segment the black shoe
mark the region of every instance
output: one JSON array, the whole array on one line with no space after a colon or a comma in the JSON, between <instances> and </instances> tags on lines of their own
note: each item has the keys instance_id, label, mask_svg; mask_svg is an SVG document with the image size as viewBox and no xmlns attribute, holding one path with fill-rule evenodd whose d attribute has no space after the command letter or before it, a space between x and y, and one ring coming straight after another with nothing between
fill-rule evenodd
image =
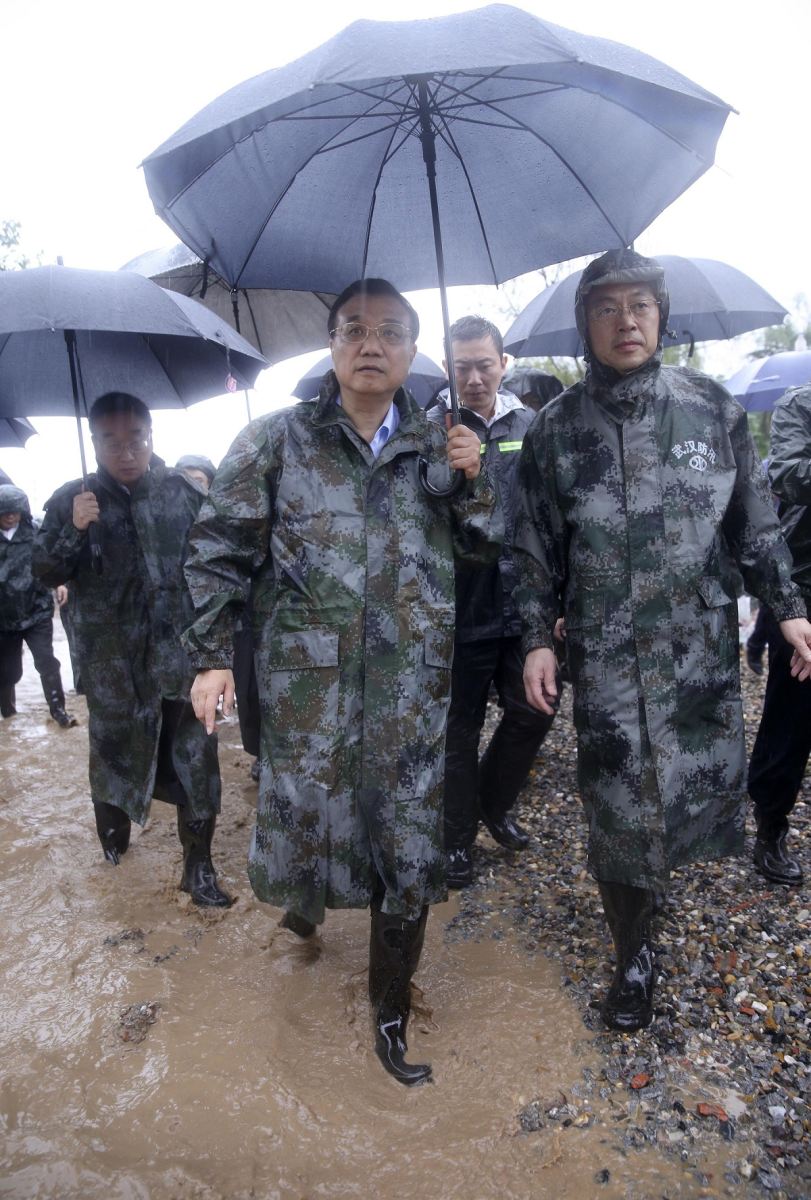
<instances>
[{"instance_id":1,"label":"black shoe","mask_svg":"<svg viewBox=\"0 0 811 1200\"><path fill-rule=\"evenodd\" d=\"M614 979L601 1008L601 1013L604 1023L610 1028L630 1032L647 1027L651 1022L653 1013L654 972L655 968L653 950L644 942L636 954L622 968L618 965Z\"/></svg>"},{"instance_id":2,"label":"black shoe","mask_svg":"<svg viewBox=\"0 0 811 1200\"><path fill-rule=\"evenodd\" d=\"M764 670L762 658L762 653L758 654L753 651L751 652L747 646L745 654L747 664L754 674L758 676L762 676Z\"/></svg>"},{"instance_id":3,"label":"black shoe","mask_svg":"<svg viewBox=\"0 0 811 1200\"><path fill-rule=\"evenodd\" d=\"M130 846L131 820L123 810L114 805L104 802L94 803L94 812L97 831L105 859L112 865L119 866L120 859Z\"/></svg>"},{"instance_id":4,"label":"black shoe","mask_svg":"<svg viewBox=\"0 0 811 1200\"><path fill-rule=\"evenodd\" d=\"M495 817L491 817L482 812L482 820L491 835L498 844L508 849L516 851L525 849L529 843L529 834L508 813Z\"/></svg>"},{"instance_id":5,"label":"black shoe","mask_svg":"<svg viewBox=\"0 0 811 1200\"><path fill-rule=\"evenodd\" d=\"M291 910L287 910L284 914L279 923L279 927L287 929L303 939L310 937L316 932L316 925L312 923L299 914Z\"/></svg>"},{"instance_id":6,"label":"black shoe","mask_svg":"<svg viewBox=\"0 0 811 1200\"><path fill-rule=\"evenodd\" d=\"M784 831L777 835L768 837L758 833L754 846L753 859L756 869L769 881L790 886L802 884L803 880L803 872L798 862L787 855L785 842L788 834Z\"/></svg>"},{"instance_id":7,"label":"black shoe","mask_svg":"<svg viewBox=\"0 0 811 1200\"><path fill-rule=\"evenodd\" d=\"M250 770L250 777L253 782L258 783L260 778L260 765L259 760L257 757L252 764Z\"/></svg>"},{"instance_id":8,"label":"black shoe","mask_svg":"<svg viewBox=\"0 0 811 1200\"><path fill-rule=\"evenodd\" d=\"M66 712L64 706L64 697L60 692L54 691L50 694L48 702L51 716L61 728L66 728L74 726L78 724L75 718Z\"/></svg>"},{"instance_id":9,"label":"black shoe","mask_svg":"<svg viewBox=\"0 0 811 1200\"><path fill-rule=\"evenodd\" d=\"M446 884L449 889L457 890L469 886L473 881L473 864L471 851L465 847L449 850L446 856Z\"/></svg>"},{"instance_id":10,"label":"black shoe","mask_svg":"<svg viewBox=\"0 0 811 1200\"><path fill-rule=\"evenodd\" d=\"M0 688L0 716L7 718L16 715L16 696L14 684Z\"/></svg>"},{"instance_id":11,"label":"black shoe","mask_svg":"<svg viewBox=\"0 0 811 1200\"><path fill-rule=\"evenodd\" d=\"M216 822L216 817L196 819L188 818L185 806L177 808L178 833L183 849L183 868L180 889L189 893L194 903L201 907L231 907L232 899L218 887L216 873L211 860L211 845Z\"/></svg>"}]
</instances>

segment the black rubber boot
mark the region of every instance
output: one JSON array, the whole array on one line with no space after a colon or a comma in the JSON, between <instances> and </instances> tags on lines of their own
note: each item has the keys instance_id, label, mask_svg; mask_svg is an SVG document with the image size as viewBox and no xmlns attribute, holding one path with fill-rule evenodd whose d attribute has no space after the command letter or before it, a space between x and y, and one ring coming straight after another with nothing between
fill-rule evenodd
<instances>
[{"instance_id":1,"label":"black rubber boot","mask_svg":"<svg viewBox=\"0 0 811 1200\"><path fill-rule=\"evenodd\" d=\"M187 816L186 806L177 806L178 835L183 849L183 871L179 889L190 893L193 903L202 907L230 907L232 899L218 887L216 873L211 860L211 846L217 817L194 819Z\"/></svg>"},{"instance_id":2,"label":"black rubber boot","mask_svg":"<svg viewBox=\"0 0 811 1200\"><path fill-rule=\"evenodd\" d=\"M418 964L423 944L429 906L424 907L417 921L406 921L401 917L384 914L373 904L371 911L370 959L369 968L369 996L375 1015L375 1051L386 1071L407 1087L430 1081L432 1072L429 1064L411 1064L404 1061L407 1050L406 1030L410 1009L410 982Z\"/></svg>"},{"instance_id":3,"label":"black rubber boot","mask_svg":"<svg viewBox=\"0 0 811 1200\"><path fill-rule=\"evenodd\" d=\"M599 881L599 888L608 924L612 934L616 953L616 966L615 975L601 1009L603 1020L608 1027L628 1032L646 1027L652 1021L655 965L651 939L651 929L655 899L653 891L629 885Z\"/></svg>"},{"instance_id":4,"label":"black rubber boot","mask_svg":"<svg viewBox=\"0 0 811 1200\"><path fill-rule=\"evenodd\" d=\"M316 932L317 926L299 914L292 910L287 910L279 922L280 927L291 931L299 937L303 939L310 937Z\"/></svg>"},{"instance_id":5,"label":"black rubber boot","mask_svg":"<svg viewBox=\"0 0 811 1200\"><path fill-rule=\"evenodd\" d=\"M0 688L0 717L7 718L16 714L16 695L14 685L11 685Z\"/></svg>"},{"instance_id":6,"label":"black rubber boot","mask_svg":"<svg viewBox=\"0 0 811 1200\"><path fill-rule=\"evenodd\" d=\"M482 811L482 820L494 840L501 846L514 851L519 851L525 849L529 842L529 835L508 812L500 815L492 816Z\"/></svg>"},{"instance_id":7,"label":"black rubber boot","mask_svg":"<svg viewBox=\"0 0 811 1200\"><path fill-rule=\"evenodd\" d=\"M121 857L128 849L130 841L131 821L128 815L117 806L104 802L98 802L93 804L97 831L105 859L113 865L118 865Z\"/></svg>"},{"instance_id":8,"label":"black rubber boot","mask_svg":"<svg viewBox=\"0 0 811 1200\"><path fill-rule=\"evenodd\" d=\"M78 724L75 718L66 712L64 707L65 699L63 693L57 690L54 690L49 694L48 701L49 710L52 717L60 727L65 728L75 726Z\"/></svg>"},{"instance_id":9,"label":"black rubber boot","mask_svg":"<svg viewBox=\"0 0 811 1200\"><path fill-rule=\"evenodd\" d=\"M451 849L446 852L446 883L448 888L454 890L460 890L473 883L473 866L472 851L462 846L461 848Z\"/></svg>"},{"instance_id":10,"label":"black rubber boot","mask_svg":"<svg viewBox=\"0 0 811 1200\"><path fill-rule=\"evenodd\" d=\"M776 832L761 826L758 830L753 853L753 859L756 869L769 881L789 886L795 886L803 883L803 871L798 862L790 857L786 850L786 839L788 830L784 828Z\"/></svg>"}]
</instances>

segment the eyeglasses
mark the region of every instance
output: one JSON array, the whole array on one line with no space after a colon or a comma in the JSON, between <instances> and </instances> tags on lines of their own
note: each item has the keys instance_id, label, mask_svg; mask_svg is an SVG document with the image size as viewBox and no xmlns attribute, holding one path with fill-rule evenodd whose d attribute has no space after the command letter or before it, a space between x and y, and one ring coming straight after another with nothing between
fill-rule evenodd
<instances>
[{"instance_id":1,"label":"eyeglasses","mask_svg":"<svg viewBox=\"0 0 811 1200\"><path fill-rule=\"evenodd\" d=\"M147 438L135 439L123 444L116 442L110 442L100 441L97 446L102 452L112 458L120 458L127 454L134 458L148 450L150 446L150 440L148 436Z\"/></svg>"},{"instance_id":2,"label":"eyeglasses","mask_svg":"<svg viewBox=\"0 0 811 1200\"><path fill-rule=\"evenodd\" d=\"M366 341L370 333L374 333L382 345L393 346L399 346L412 339L412 333L410 329L398 321L382 322L378 327L371 327L359 322L347 322L340 325L330 331L330 337L338 337L341 341L351 344L360 344Z\"/></svg>"},{"instance_id":3,"label":"eyeglasses","mask_svg":"<svg viewBox=\"0 0 811 1200\"><path fill-rule=\"evenodd\" d=\"M639 300L628 305L604 304L589 310L587 314L589 320L599 323L607 323L615 321L623 314L627 312L631 317L638 321L651 316L658 311L658 302L651 300Z\"/></svg>"}]
</instances>

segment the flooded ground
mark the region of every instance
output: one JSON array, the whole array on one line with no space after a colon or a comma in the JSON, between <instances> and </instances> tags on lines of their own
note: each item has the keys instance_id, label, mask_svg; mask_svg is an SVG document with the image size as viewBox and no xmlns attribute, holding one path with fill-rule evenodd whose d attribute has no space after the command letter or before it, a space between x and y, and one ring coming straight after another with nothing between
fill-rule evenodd
<instances>
[{"instance_id":1,"label":"flooded ground","mask_svg":"<svg viewBox=\"0 0 811 1200\"><path fill-rule=\"evenodd\" d=\"M724 1196L722 1163L665 1156L655 1144L628 1155L614 1134L611 1098L587 1102L576 1119L527 1131L517 1117L537 1096L564 1106L600 1063L579 1009L561 986L559 965L520 949L509 928L485 919L479 940L448 935L458 901L433 909L418 983L423 993L410 1028L411 1059L433 1062L435 1083L409 1092L386 1076L373 1054L365 983L368 913L329 913L316 952L276 926L280 913L254 901L244 869L256 795L234 723L220 734L225 807L214 844L221 881L238 899L231 910L214 916L200 913L177 888L181 864L173 810L159 802L118 869L104 863L95 835L86 779L86 712L82 698L68 697L81 727L62 731L50 720L28 658L15 718L0 723L0 893L5 967L1 983L0 1197L98 1200L308 1200L320 1197L479 1199Z\"/></svg>"}]
</instances>

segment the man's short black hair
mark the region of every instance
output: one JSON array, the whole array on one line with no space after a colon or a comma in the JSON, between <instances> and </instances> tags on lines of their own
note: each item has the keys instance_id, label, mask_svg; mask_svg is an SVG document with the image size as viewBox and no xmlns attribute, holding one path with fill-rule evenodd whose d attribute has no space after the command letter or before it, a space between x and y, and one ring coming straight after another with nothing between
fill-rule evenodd
<instances>
[{"instance_id":1,"label":"man's short black hair","mask_svg":"<svg viewBox=\"0 0 811 1200\"><path fill-rule=\"evenodd\" d=\"M451 341L472 341L488 336L493 340L499 357L503 357L504 351L502 334L493 323L478 315L468 315L459 319L452 324L449 331Z\"/></svg>"},{"instance_id":2,"label":"man's short black hair","mask_svg":"<svg viewBox=\"0 0 811 1200\"><path fill-rule=\"evenodd\" d=\"M373 277L355 281L346 287L336 299L330 309L328 317L328 336L331 336L336 324L337 315L341 308L356 296L384 296L395 299L404 307L409 315L409 323L413 339L418 339L420 325L418 314L414 308L388 280Z\"/></svg>"},{"instance_id":3,"label":"man's short black hair","mask_svg":"<svg viewBox=\"0 0 811 1200\"><path fill-rule=\"evenodd\" d=\"M151 415L149 410L142 400L131 394L123 392L108 392L99 397L92 405L88 417L91 433L95 432L96 424L100 418L121 413L130 413L142 421L151 428Z\"/></svg>"}]
</instances>

